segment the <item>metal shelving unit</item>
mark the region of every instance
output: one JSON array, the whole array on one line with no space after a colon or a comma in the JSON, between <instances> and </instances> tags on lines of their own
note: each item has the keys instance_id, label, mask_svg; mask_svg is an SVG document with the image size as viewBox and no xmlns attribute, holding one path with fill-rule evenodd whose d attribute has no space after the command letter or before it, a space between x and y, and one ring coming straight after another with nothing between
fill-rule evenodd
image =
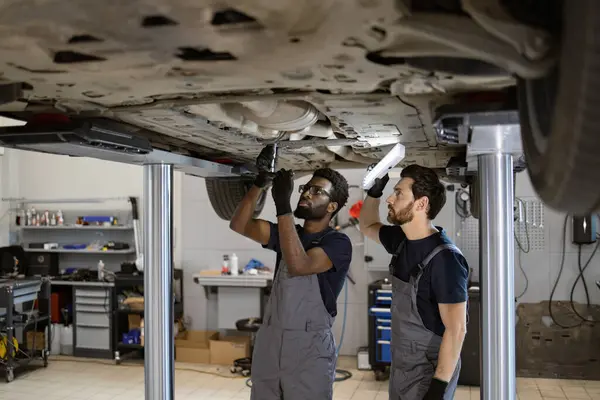
<instances>
[{"instance_id":1,"label":"metal shelving unit","mask_svg":"<svg viewBox=\"0 0 600 400\"><path fill-rule=\"evenodd\" d=\"M116 364L120 364L123 359L131 357L137 354L143 354L144 348L141 344L130 344L122 343L121 337L123 333L128 331L128 316L133 315L144 316L144 310L131 309L119 306L118 296L122 291L144 286L144 278L142 274L137 276L118 276L115 280L114 295L113 302L114 306L113 315L113 329L114 341L116 344L116 350L114 355ZM183 295L183 270L179 269L175 269L173 275L174 283L179 285L181 296L181 300L174 304L174 322L183 317L184 310Z\"/></svg>"},{"instance_id":2,"label":"metal shelving unit","mask_svg":"<svg viewBox=\"0 0 600 400\"><path fill-rule=\"evenodd\" d=\"M33 261L44 254L58 256L59 272L71 269L77 270L83 268L95 271L100 260L105 264L106 271L118 271L123 262L130 262L135 259L136 249L134 230L134 223L130 204L121 207L108 209L103 207L93 208L61 208L64 220L64 225L14 225L14 232L24 250ZM80 216L98 216L104 215L116 217L117 225L89 225L75 224ZM32 202L37 211L41 213L48 208L54 213L60 206L44 201L38 203ZM110 250L104 250L100 248L110 242L127 244L129 248ZM41 248L44 243L56 243L59 248L47 249ZM76 245L86 245L86 248L63 248L67 244Z\"/></svg>"}]
</instances>

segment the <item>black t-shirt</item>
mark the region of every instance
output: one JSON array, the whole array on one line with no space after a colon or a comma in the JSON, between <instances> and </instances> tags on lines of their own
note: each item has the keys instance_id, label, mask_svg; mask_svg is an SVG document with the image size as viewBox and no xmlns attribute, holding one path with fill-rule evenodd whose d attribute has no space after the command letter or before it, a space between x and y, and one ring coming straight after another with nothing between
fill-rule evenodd
<instances>
[{"instance_id":1,"label":"black t-shirt","mask_svg":"<svg viewBox=\"0 0 600 400\"><path fill-rule=\"evenodd\" d=\"M417 308L425 327L438 335L442 336L445 330L439 311L438 304L453 304L468 301L468 286L469 268L467 262L463 256L451 250L444 250L434 257L424 271L420 279L417 292ZM404 248L397 258L393 275L405 282L409 281L411 271L431 252L439 245L452 243L441 227L435 227L441 231L421 240L408 240L401 227L384 225L380 228L379 237L381 243L390 254L394 254L401 241L405 240Z\"/></svg>"},{"instance_id":2,"label":"black t-shirt","mask_svg":"<svg viewBox=\"0 0 600 400\"><path fill-rule=\"evenodd\" d=\"M317 274L322 300L327 310L333 318L337 315L337 299L343 287L350 265L352 257L352 245L349 237L345 234L328 227L329 234L325 231L311 234L305 233L302 226L296 225L297 231L300 239L305 249L308 247L320 247L326 252L333 265L328 271ZM277 252L277 258L275 270L275 274L277 273L282 256L279 239L278 225L274 223L270 223L270 238L268 244L263 247ZM312 246L311 242L322 237L322 238L317 246Z\"/></svg>"}]
</instances>

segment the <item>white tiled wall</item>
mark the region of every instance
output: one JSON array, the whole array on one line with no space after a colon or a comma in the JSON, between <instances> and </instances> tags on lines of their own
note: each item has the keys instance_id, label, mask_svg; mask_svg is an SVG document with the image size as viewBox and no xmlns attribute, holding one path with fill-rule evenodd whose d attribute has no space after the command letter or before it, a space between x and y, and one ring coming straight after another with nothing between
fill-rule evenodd
<instances>
[{"instance_id":1,"label":"white tiled wall","mask_svg":"<svg viewBox=\"0 0 600 400\"><path fill-rule=\"evenodd\" d=\"M530 281L527 290L519 302L532 303L548 300L560 268L562 253L563 227L565 215L544 207L545 218L543 230L545 237L545 248L521 255L522 268ZM572 227L569 219L567 226L564 269L552 300L569 300L571 288L578 274L577 259L578 247L571 243L572 233ZM588 283L591 302L595 304L600 304L600 292L594 282L600 279L600 250L599 250L584 274ZM538 199L532 186L527 172L517 174L515 196L525 199ZM518 258L518 248L515 244L515 296L520 295L525 288L526 281L523 272L519 269ZM464 251L470 266L478 268L479 260L477 251ZM574 300L580 302L586 301L581 281L575 292ZM583 264L587 261L591 254L595 245L584 245L582 252ZM461 220L457 217L457 227Z\"/></svg>"}]
</instances>

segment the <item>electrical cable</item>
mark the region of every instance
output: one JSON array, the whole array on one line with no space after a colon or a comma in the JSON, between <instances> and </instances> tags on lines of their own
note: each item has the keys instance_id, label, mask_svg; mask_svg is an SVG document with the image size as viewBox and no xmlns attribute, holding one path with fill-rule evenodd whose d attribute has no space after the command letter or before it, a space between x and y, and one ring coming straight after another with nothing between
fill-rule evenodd
<instances>
[{"instance_id":1,"label":"electrical cable","mask_svg":"<svg viewBox=\"0 0 600 400\"><path fill-rule=\"evenodd\" d=\"M342 330L339 344L336 350L336 359L338 358L340 350L342 347L344 338L346 323L347 316L348 294L348 284L346 280L344 283L344 315L342 323ZM351 372L344 370L340 369L336 369L336 373L335 382L341 382L351 378L352 376Z\"/></svg>"},{"instance_id":2,"label":"electrical cable","mask_svg":"<svg viewBox=\"0 0 600 400\"><path fill-rule=\"evenodd\" d=\"M522 265L522 253L521 248L517 249L518 253L517 256L518 266L522 273L525 279L525 286L523 290L515 299L520 300L526 293L528 289L529 285L529 280L527 275Z\"/></svg>"},{"instance_id":3,"label":"electrical cable","mask_svg":"<svg viewBox=\"0 0 600 400\"><path fill-rule=\"evenodd\" d=\"M48 359L53 362L64 362L83 363L103 365L114 366L114 361L105 361L93 359L87 359L79 358L75 359L71 358L61 358L65 356L61 356L60 358L54 358L57 356L53 356ZM195 372L214 376L219 377L231 379L239 379L243 377L235 375L229 374L222 374L217 372L207 371L191 368L187 368L174 366L175 371L182 371ZM132 363L128 363L119 365L120 368L143 368L145 364Z\"/></svg>"},{"instance_id":4,"label":"electrical cable","mask_svg":"<svg viewBox=\"0 0 600 400\"><path fill-rule=\"evenodd\" d=\"M528 289L529 285L529 280L525 270L522 264L522 253L528 254L531 250L531 242L529 233L528 224L526 223L524 224L525 230L525 236L527 244L526 249L520 241L516 231L514 231L514 236L518 247L517 252L518 250L517 258L518 266L523 275L525 279L525 287L521 293L516 297L516 301L520 299L524 296ZM527 220L526 208L523 206L524 219ZM523 199L517 198L517 201L523 203Z\"/></svg>"},{"instance_id":5,"label":"electrical cable","mask_svg":"<svg viewBox=\"0 0 600 400\"><path fill-rule=\"evenodd\" d=\"M574 292L574 289L580 277L582 278L586 299L586 303L589 308L590 304L590 298L587 283L583 274L581 258L582 256L582 244L578 244L578 266L579 274L573 286L572 292ZM592 256L596 253L596 248L595 247L593 254L592 252Z\"/></svg>"},{"instance_id":6,"label":"electrical cable","mask_svg":"<svg viewBox=\"0 0 600 400\"><path fill-rule=\"evenodd\" d=\"M585 321L581 321L577 324L568 326L569 325L564 325L558 322L555 317L552 310L552 301L557 287L563 272L564 268L566 253L566 237L567 225L569 216L567 214L564 220L562 238L562 254L559 272L552 289L550 295L548 306L549 315L552 320L554 324L564 329L569 329L578 327L582 325Z\"/></svg>"},{"instance_id":7,"label":"electrical cable","mask_svg":"<svg viewBox=\"0 0 600 400\"><path fill-rule=\"evenodd\" d=\"M469 218L472 214L471 215L469 204L470 200L463 200L461 197L462 194L466 194L469 196L468 192L464 189L461 188L456 191L455 198L456 212L461 219L465 219Z\"/></svg>"},{"instance_id":8,"label":"electrical cable","mask_svg":"<svg viewBox=\"0 0 600 400\"><path fill-rule=\"evenodd\" d=\"M586 287L584 273L590 264L596 253L600 247L600 241L597 241L596 245L586 264L582 268L581 259L581 245L579 246L578 259L578 263L579 273L571 289L570 296L570 304L573 311L583 322L596 323L600 321L592 320L588 319L580 314L576 309L574 301L574 295L577 283L581 278L584 283L584 287ZM586 290L587 300L587 308L589 309L591 305L589 295ZM599 236L597 233L597 240L600 239Z\"/></svg>"}]
</instances>

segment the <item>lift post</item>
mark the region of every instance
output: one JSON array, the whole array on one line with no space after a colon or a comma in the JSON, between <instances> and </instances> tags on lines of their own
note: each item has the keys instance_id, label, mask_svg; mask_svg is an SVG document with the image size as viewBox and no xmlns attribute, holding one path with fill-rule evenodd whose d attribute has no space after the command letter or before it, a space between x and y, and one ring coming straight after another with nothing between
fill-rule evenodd
<instances>
[{"instance_id":1,"label":"lift post","mask_svg":"<svg viewBox=\"0 0 600 400\"><path fill-rule=\"evenodd\" d=\"M473 162L476 164L479 176L480 204L479 228L480 232L480 283L482 304L481 309L481 359L482 365L481 400L516 400L516 384L514 268L514 211L513 207L514 195L514 181L513 164L515 156L522 154L520 127L516 113L493 113L468 116L465 121L471 132L471 141L468 146L467 155L470 169Z\"/></svg>"},{"instance_id":2,"label":"lift post","mask_svg":"<svg viewBox=\"0 0 600 400\"><path fill-rule=\"evenodd\" d=\"M144 362L145 376L145 399L154 400L172 400L174 396L174 348L173 327L174 323L173 276L172 250L173 206L172 202L173 190L173 166L169 164L145 164L144 169L143 250L145 300L144 311L145 358Z\"/></svg>"}]
</instances>

